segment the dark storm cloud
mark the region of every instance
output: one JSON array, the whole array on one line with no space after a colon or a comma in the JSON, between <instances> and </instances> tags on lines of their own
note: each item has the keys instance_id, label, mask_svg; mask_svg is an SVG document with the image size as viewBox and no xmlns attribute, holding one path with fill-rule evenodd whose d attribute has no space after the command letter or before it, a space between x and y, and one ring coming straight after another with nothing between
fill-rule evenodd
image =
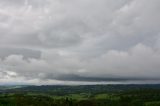
<instances>
[{"instance_id":1,"label":"dark storm cloud","mask_svg":"<svg viewBox=\"0 0 160 106\"><path fill-rule=\"evenodd\" d=\"M132 80L136 81L141 80L159 80L160 74L160 30L159 32L160 24L160 15L159 11L160 7L160 0L152 0L148 1L144 0L98 0L41 0L0 0L0 76L5 76L0 79L0 82L10 82L25 83L23 82L38 84L44 83L42 84L64 83L64 81L69 81L69 83L76 81L91 82L106 81L119 81L123 82Z\"/></svg>"},{"instance_id":2,"label":"dark storm cloud","mask_svg":"<svg viewBox=\"0 0 160 106\"><path fill-rule=\"evenodd\" d=\"M107 75L104 77L88 77L72 74L66 74L58 76L59 75L55 76L51 74L49 75L48 75L44 77L43 76L44 80L50 79L54 79L64 81L85 81L92 82L96 82L100 81L103 82L107 81L105 82L112 81L136 81L151 80L160 80L160 78L147 78L149 77L144 78L140 77L142 78L138 77L123 77L108 75L107 77Z\"/></svg>"}]
</instances>

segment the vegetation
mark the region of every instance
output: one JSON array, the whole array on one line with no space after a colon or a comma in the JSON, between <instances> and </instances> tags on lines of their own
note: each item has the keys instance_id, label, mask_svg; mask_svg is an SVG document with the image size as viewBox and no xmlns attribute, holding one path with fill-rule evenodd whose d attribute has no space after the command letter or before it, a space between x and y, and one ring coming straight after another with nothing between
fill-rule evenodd
<instances>
[{"instance_id":1,"label":"vegetation","mask_svg":"<svg viewBox=\"0 0 160 106\"><path fill-rule=\"evenodd\" d=\"M0 106L160 106L160 85L87 85L85 86L31 86L13 87L7 86L9 87L0 87L0 88L4 88L0 90Z\"/></svg>"}]
</instances>

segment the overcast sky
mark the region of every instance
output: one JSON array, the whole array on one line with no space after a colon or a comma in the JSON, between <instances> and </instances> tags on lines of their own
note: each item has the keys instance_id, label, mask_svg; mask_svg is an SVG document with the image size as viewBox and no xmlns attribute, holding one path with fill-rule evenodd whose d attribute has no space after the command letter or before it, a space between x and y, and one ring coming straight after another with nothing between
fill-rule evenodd
<instances>
[{"instance_id":1,"label":"overcast sky","mask_svg":"<svg viewBox=\"0 0 160 106\"><path fill-rule=\"evenodd\" d=\"M75 84L114 83L134 83L132 82L141 83L143 82L148 83L159 83L160 77L160 4L160 0L0 0L0 83L3 84Z\"/></svg>"}]
</instances>

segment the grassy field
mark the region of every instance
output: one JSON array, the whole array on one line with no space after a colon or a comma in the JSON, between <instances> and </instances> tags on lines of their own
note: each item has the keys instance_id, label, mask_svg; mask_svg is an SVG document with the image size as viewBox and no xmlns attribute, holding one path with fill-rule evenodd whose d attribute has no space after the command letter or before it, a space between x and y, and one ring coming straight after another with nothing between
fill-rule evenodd
<instances>
[{"instance_id":1,"label":"grassy field","mask_svg":"<svg viewBox=\"0 0 160 106\"><path fill-rule=\"evenodd\" d=\"M0 90L0 106L160 106L160 86L158 85L95 85L91 86L41 86L31 86L14 88L10 89Z\"/></svg>"}]
</instances>

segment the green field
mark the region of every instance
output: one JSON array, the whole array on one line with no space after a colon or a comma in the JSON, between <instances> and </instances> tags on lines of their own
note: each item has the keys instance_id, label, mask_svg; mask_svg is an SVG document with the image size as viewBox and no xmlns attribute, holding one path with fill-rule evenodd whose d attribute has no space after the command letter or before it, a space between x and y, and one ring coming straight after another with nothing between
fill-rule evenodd
<instances>
[{"instance_id":1,"label":"green field","mask_svg":"<svg viewBox=\"0 0 160 106\"><path fill-rule=\"evenodd\" d=\"M84 86L33 86L17 87L13 87L9 89L1 89L0 92L0 106L160 106L160 85L93 85L89 86L88 85Z\"/></svg>"}]
</instances>

